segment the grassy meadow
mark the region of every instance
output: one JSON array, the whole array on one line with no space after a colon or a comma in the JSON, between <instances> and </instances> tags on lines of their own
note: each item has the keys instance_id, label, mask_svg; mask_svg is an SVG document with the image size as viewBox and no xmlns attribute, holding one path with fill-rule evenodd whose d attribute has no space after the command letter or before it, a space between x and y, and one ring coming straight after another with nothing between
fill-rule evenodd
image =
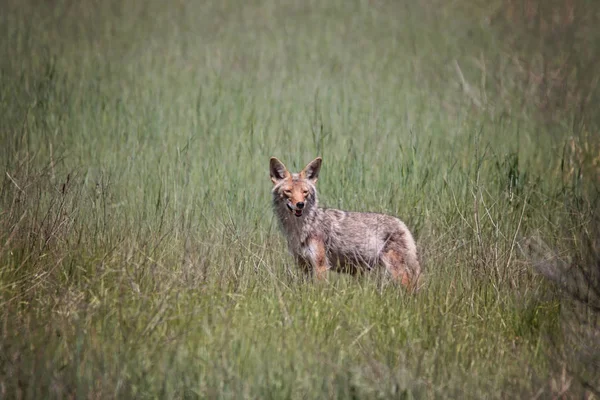
<instances>
[{"instance_id":1,"label":"grassy meadow","mask_svg":"<svg viewBox=\"0 0 600 400\"><path fill-rule=\"evenodd\" d=\"M484 0L171 1L3 0L0 21L0 398L258 398L262 399L301 398L600 398L600 113L600 4L586 0ZM321 205L357 211L379 211L399 216L412 229L418 242L426 285L417 295L407 293L380 272L357 278L331 274L327 283L305 282L288 253L271 209L268 159L274 155L296 171L319 154L324 160L318 185Z\"/></svg>"}]
</instances>

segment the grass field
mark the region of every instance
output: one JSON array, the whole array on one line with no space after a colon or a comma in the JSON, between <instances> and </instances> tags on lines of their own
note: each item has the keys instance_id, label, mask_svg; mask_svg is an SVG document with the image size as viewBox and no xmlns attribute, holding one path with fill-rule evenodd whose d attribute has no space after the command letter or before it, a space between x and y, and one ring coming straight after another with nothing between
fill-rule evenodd
<instances>
[{"instance_id":1,"label":"grass field","mask_svg":"<svg viewBox=\"0 0 600 400\"><path fill-rule=\"evenodd\" d=\"M600 68L600 5L588 0L404 1L134 1L6 0L0 18L0 398L600 398L600 307L597 295L600 291ZM405 292L382 273L356 278L331 274L327 283L305 282L290 257L271 210L268 160L275 155L295 171L318 155L325 159L318 185L322 205L350 210L386 212L401 217L416 234L427 284L416 296Z\"/></svg>"}]
</instances>

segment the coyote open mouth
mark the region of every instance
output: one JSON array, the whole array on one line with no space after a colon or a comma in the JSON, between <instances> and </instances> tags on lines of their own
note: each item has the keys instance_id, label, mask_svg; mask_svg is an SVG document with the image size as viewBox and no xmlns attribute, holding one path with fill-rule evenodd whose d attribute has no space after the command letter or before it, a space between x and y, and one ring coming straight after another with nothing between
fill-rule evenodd
<instances>
[{"instance_id":1,"label":"coyote open mouth","mask_svg":"<svg viewBox=\"0 0 600 400\"><path fill-rule=\"evenodd\" d=\"M303 212L301 209L297 209L292 208L292 206L288 203L286 204L289 210L297 217L301 217Z\"/></svg>"}]
</instances>

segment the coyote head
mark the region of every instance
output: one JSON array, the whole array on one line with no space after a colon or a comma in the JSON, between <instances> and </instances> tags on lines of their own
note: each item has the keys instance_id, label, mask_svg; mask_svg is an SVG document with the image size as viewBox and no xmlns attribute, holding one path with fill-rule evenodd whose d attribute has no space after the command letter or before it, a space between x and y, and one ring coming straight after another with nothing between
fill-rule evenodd
<instances>
[{"instance_id":1,"label":"coyote head","mask_svg":"<svg viewBox=\"0 0 600 400\"><path fill-rule=\"evenodd\" d=\"M302 217L303 213L310 213L317 205L317 194L315 185L317 181L322 161L323 160L319 157L309 163L303 170L298 173L290 173L282 162L273 156L270 160L270 176L274 186L272 191L274 204L277 208L286 208L297 217Z\"/></svg>"}]
</instances>

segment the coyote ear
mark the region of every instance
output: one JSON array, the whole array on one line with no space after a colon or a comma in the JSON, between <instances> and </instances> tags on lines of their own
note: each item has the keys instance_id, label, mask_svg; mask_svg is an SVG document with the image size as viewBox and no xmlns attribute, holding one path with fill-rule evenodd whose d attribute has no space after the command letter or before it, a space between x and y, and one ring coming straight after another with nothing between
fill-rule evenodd
<instances>
[{"instance_id":1,"label":"coyote ear","mask_svg":"<svg viewBox=\"0 0 600 400\"><path fill-rule=\"evenodd\" d=\"M321 157L318 157L312 161L301 171L301 175L305 178L312 181L314 183L316 183L318 179L319 172L321 167L322 159Z\"/></svg>"},{"instance_id":2,"label":"coyote ear","mask_svg":"<svg viewBox=\"0 0 600 400\"><path fill-rule=\"evenodd\" d=\"M275 157L270 158L270 175L273 185L284 179L285 179L291 175L283 163Z\"/></svg>"}]
</instances>

